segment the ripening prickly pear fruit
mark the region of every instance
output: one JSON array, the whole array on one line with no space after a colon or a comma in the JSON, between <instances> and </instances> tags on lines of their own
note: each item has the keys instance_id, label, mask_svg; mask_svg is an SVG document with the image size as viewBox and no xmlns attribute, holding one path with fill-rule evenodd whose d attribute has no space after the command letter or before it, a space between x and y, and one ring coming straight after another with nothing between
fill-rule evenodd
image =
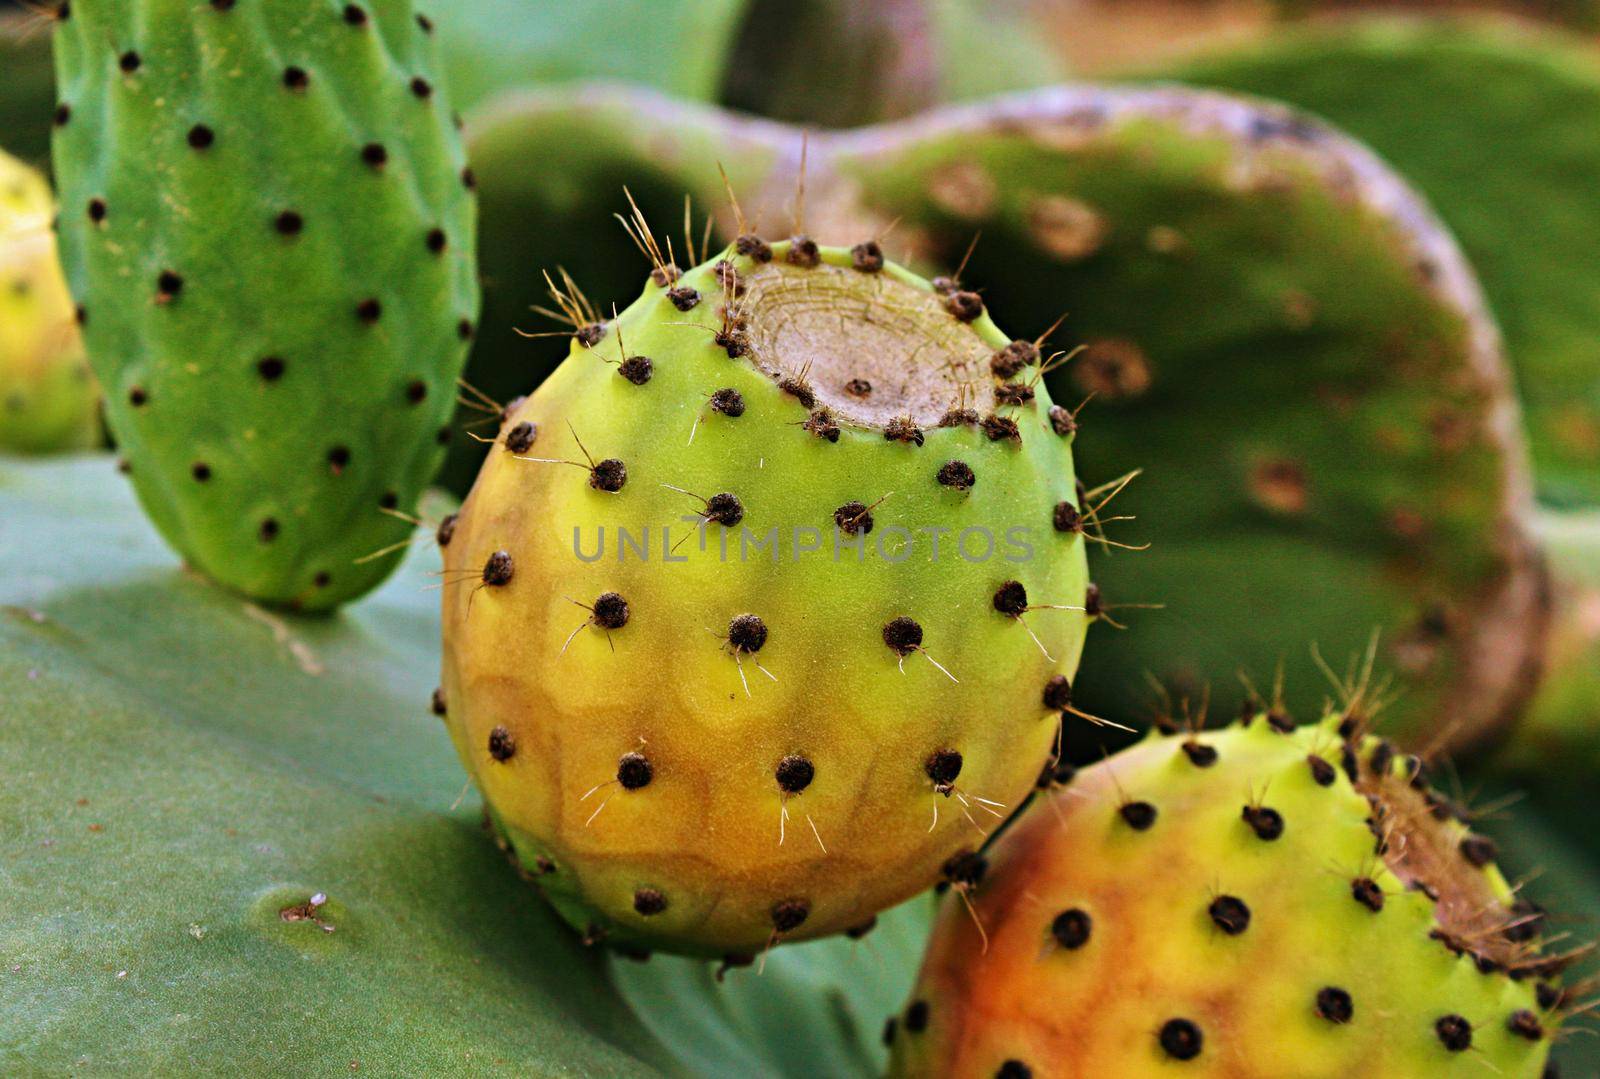
<instances>
[{"instance_id":1,"label":"ripening prickly pear fruit","mask_svg":"<svg viewBox=\"0 0 1600 1079\"><path fill-rule=\"evenodd\" d=\"M178 0L76 0L57 21L56 50L60 92L54 150L61 187L62 253L93 363L107 390L109 419L146 510L173 546L214 579L258 599L308 608L328 608L371 589L394 567L400 550L361 560L405 539L409 527L386 511L409 510L439 462L459 372L477 312L471 179L449 107L433 75L430 21L406 0L256 4Z\"/></svg>"},{"instance_id":2,"label":"ripening prickly pear fruit","mask_svg":"<svg viewBox=\"0 0 1600 1079\"><path fill-rule=\"evenodd\" d=\"M73 313L73 306L59 267L51 224L54 207L49 187L41 174L0 151L0 451L53 452L87 447L99 440L98 391L88 367Z\"/></svg>"},{"instance_id":3,"label":"ripening prickly pear fruit","mask_svg":"<svg viewBox=\"0 0 1600 1079\"><path fill-rule=\"evenodd\" d=\"M1086 628L1086 563L1067 424L1043 388L1037 343L1008 340L990 321L977 294L942 282L943 291L884 259L876 243L822 249L804 236L771 245L745 234L719 258L686 272L659 263L642 297L608 323L574 304L575 342L564 365L510 414L444 545L444 681L437 703L502 835L560 912L592 940L710 955L749 955L773 943L863 928L882 909L932 884L947 857L978 842L1028 792L1065 712Z\"/></svg>"},{"instance_id":4,"label":"ripening prickly pear fruit","mask_svg":"<svg viewBox=\"0 0 1600 1079\"><path fill-rule=\"evenodd\" d=\"M1468 831L1456 806L1427 790L1418 758L1397 756L1389 742L1357 734L1349 712L1297 730L1275 711L1223 730L1149 739L1083 772L1048 774L1048 791L982 859L958 868L908 1007L887 1025L895 1076L1230 1076L1540 1076L1564 996L1551 980L1570 958L1540 954L1542 912L1511 889L1495 865L1493 842Z\"/></svg>"}]
</instances>

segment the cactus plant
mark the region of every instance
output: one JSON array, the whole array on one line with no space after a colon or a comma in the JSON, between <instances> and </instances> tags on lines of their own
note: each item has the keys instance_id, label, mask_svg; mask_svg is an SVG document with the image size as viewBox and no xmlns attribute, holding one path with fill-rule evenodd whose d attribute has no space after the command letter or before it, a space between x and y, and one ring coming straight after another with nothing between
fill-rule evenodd
<instances>
[{"instance_id":1,"label":"cactus plant","mask_svg":"<svg viewBox=\"0 0 1600 1079\"><path fill-rule=\"evenodd\" d=\"M1074 492L1069 414L1049 400L1038 343L1005 338L984 313L981 297L948 281L938 288L887 261L870 237L852 249L820 248L803 234L771 244L748 232L716 258L684 271L666 261L643 218L630 226L655 263L643 297L612 319L567 296L574 329L570 358L528 400L507 410L493 450L444 543L444 679L437 705L511 848L559 910L592 941L715 955L752 955L775 943L858 929L884 908L928 886L952 851L979 838L1025 795L1072 704L1070 683L1087 627L1085 547L1107 493L1089 500Z\"/></svg>"},{"instance_id":2,"label":"cactus plant","mask_svg":"<svg viewBox=\"0 0 1600 1079\"><path fill-rule=\"evenodd\" d=\"M431 61L431 23L405 0L250 9L155 0L114 5L90 0L64 8L55 33L59 78L55 158L61 182L63 256L94 366L107 390L109 419L144 505L169 541L197 568L230 587L267 602L321 610L361 594L392 571L408 526L390 514L409 511L441 458L455 386L477 315L471 176Z\"/></svg>"},{"instance_id":3,"label":"cactus plant","mask_svg":"<svg viewBox=\"0 0 1600 1079\"><path fill-rule=\"evenodd\" d=\"M923 940L924 902L889 913L871 935L775 948L762 971L731 971L718 983L709 965L660 955L644 964L587 950L504 866L479 829L480 809L450 751L444 726L424 708L438 650L432 558L421 550L376 594L336 619L270 615L179 569L104 455L69 462L0 460L0 685L0 755L18 781L0 785L0 853L7 868L7 916L0 919L0 973L17 992L0 1011L0 1069L15 1074L203 1071L213 1066L275 1074L356 1067L360 1073L481 1071L602 1074L882 1074L881 1018L904 1003ZM1555 911L1594 914L1594 873L1519 812L1514 833L1499 836L1521 871L1544 869L1538 886ZM1571 1038L1557 1048L1570 1075L1594 1070L1595 1039ZM319 892L327 897L303 918L296 911Z\"/></svg>"},{"instance_id":4,"label":"cactus plant","mask_svg":"<svg viewBox=\"0 0 1600 1079\"><path fill-rule=\"evenodd\" d=\"M0 790L8 882L21 884L0 941L26 1004L0 1013L0 1071L287 1070L866 1073L877 1069L862 1006L890 997L927 905L885 913L875 937L778 949L761 979L725 973L773 944L873 926L876 912L941 872L962 905L1003 906L1005 880L1064 867L1131 923L1189 893L1196 850L1269 902L1207 895L1214 931L1246 944L1298 899L1306 955L1396 1001L1377 1010L1347 987L1312 998L1359 1053L1384 1031L1409 1070L1475 1053L1509 1075L1536 1068L1564 1004L1534 909L1519 907L1484 842L1413 786L1413 765L1361 735L1365 707L1293 733L1278 705L1246 728L1149 743L1082 776L1069 802L1057 725L1080 706L1073 675L1087 622L1112 621L1135 580L1190 604L1184 629L1114 653L1181 689L1272 663L1282 642L1396 627L1413 694L1402 726L1484 733L1524 698L1541 651L1546 598L1526 530L1528 487L1497 339L1465 264L1418 200L1361 149L1298 115L1214 95L1079 87L801 142L794 130L614 91L517 98L492 112L494 190L525 233L647 162L656 203L712 195L726 153L730 186L769 213L807 178L791 240L767 244L726 213L722 255L684 272L662 256L638 214L629 225L655 264L643 299L609 318L555 274L573 339L565 365L527 400L483 403L499 424L480 483L459 515L422 511L446 558L441 581L422 554L371 601L334 620L271 611L174 568L101 458L73 465L0 465L0 756L23 781ZM71 191L66 234L140 494L178 548L234 589L290 606L325 607L376 585L417 536L382 514L415 507L474 293L464 175L423 50L435 24L400 0L297 6L81 0L61 7L59 154ZM1150 484L1147 527L1178 540L1169 561L1113 549L1068 452L1088 390L1111 400L1097 472L1126 450L1188 480ZM882 544L898 525L987 524L991 542L1033 504L1054 557L1004 569ZM1047 804L1157 840L1128 897L1118 835L1024 818L990 863L975 847L1029 786L1046 754ZM1331 849L1359 858L1389 916L1374 939L1343 938L1310 866ZM321 161L339 122L375 125L361 163L417 185L398 201L344 199ZM346 390L396 389L403 363L428 366L385 401L298 389L285 403L284 334L355 361ZM315 306L367 274L375 244L408 234L422 246L376 260L388 293L358 296L356 322L451 318L374 343ZM278 467L346 422L391 471L343 484ZM1218 1027L1187 1014L1150 1032L1146 1052L1223 1061L1257 1015ZM879 564L807 560L759 518L767 511L874 544ZM1057 339L1090 345L1047 381L1036 343L1007 342L986 311L1045 328L1065 294L1079 311ZM897 1066L912 1072L949 1036L940 1003L896 1029ZM1259 979L1207 940L1193 950L1277 1015L1282 969ZM1114 971L1188 993L1201 972L1133 948ZM988 1059L985 1027L939 1063L1020 1076L1049 1055ZM472 780L490 794L484 824L558 908L534 904L479 835ZM436 638L428 580L443 590L447 653L433 721L420 714ZM1304 1008L1258 1043L1280 1073L1304 1059ZM890 219L917 266L958 270L930 283L884 258ZM531 147L566 166L503 188ZM685 958L635 965L651 945L726 958L723 971ZM600 562L550 524L610 531ZM1086 581L1084 546L1105 541L1108 595ZM341 441L321 464L345 480L368 454ZM1240 582L1194 585L1203 549ZM1235 836L1220 844L1202 827L1228 799ZM1401 1020L1449 997L1422 1039ZM1107 679L1105 699L1129 719L1128 678ZM1125 995L1107 1009L1107 1031L1138 1017ZM585 953L560 920L620 950ZM614 250L594 245L593 266L626 273ZM468 776L439 756L449 732ZM1239 785L1272 772L1271 799ZM1021 986L1036 972L1002 946ZM1295 365L1235 361L1253 348ZM520 270L509 233L497 265Z\"/></svg>"},{"instance_id":5,"label":"cactus plant","mask_svg":"<svg viewBox=\"0 0 1600 1079\"><path fill-rule=\"evenodd\" d=\"M1442 724L1463 744L1498 728L1528 694L1546 615L1527 522L1529 482L1497 333L1464 259L1423 204L1371 155L1327 127L1277 107L1173 88L1142 90L1074 86L938 112L899 124L809 139L807 212L818 235L843 240L900 222L890 238L927 267L952 266L982 229L968 273L994 284L992 304L1006 322L1040 332L1066 310L1058 340L1092 346L1051 378L1055 397L1075 405L1091 394L1084 468L1101 481L1125 464L1149 466L1118 503L1146 524L1151 551L1104 558L1094 572L1108 604L1168 604L1139 617L1138 633L1100 635L1080 686L1088 709L1130 723L1148 718L1147 670L1183 691L1209 682L1219 712L1239 705L1241 667L1264 686L1284 661L1294 709L1320 704L1310 660L1281 642L1314 638L1330 651L1350 650L1378 626L1407 690L1388 721L1417 736ZM802 158L799 133L619 90L593 89L527 96L484 114L471 126L488 200L518 209L498 212L505 251L525 252L570 205L525 182L516 151L550 146L580 127L602 151L583 171L597 178L632 164L679 178L679 189L705 193L717 183L709 158L722 156L745 203L781 219Z\"/></svg>"},{"instance_id":6,"label":"cactus plant","mask_svg":"<svg viewBox=\"0 0 1600 1079\"><path fill-rule=\"evenodd\" d=\"M51 223L54 212L53 199L43 176L0 150L0 451L47 452L85 448L100 439L98 390L86 362L69 295L58 264Z\"/></svg>"},{"instance_id":7,"label":"cactus plant","mask_svg":"<svg viewBox=\"0 0 1600 1079\"><path fill-rule=\"evenodd\" d=\"M69 462L0 460L0 685L0 755L17 781L0 785L0 856L7 868L7 915L0 919L0 976L16 992L0 1010L0 1070L15 1074L244 1070L272 1074L358 1068L358 1073L483 1071L487 1073L873 1075L883 1072L882 1017L904 1004L924 940L924 900L892 912L862 941L835 939L774 949L763 972L731 970L720 983L709 964L659 955L646 964L589 951L505 867L479 829L480 809L452 755L444 726L424 708L437 655L435 559L421 550L380 590L336 619L270 615L179 569L104 455ZM1539 895L1556 911L1594 916L1595 873L1519 811L1514 832L1497 836L1523 872L1540 867ZM1570 1076L1595 1069L1595 1039L1573 1037L1556 1048ZM296 910L320 892L327 898L301 919Z\"/></svg>"},{"instance_id":8,"label":"cactus plant","mask_svg":"<svg viewBox=\"0 0 1600 1079\"><path fill-rule=\"evenodd\" d=\"M1569 958L1542 952L1543 913L1511 888L1494 863L1495 845L1453 818L1452 804L1427 790L1419 759L1397 757L1391 744L1362 734L1372 704L1357 690L1346 709L1302 729L1266 712L1224 731L1159 735L1074 776L1047 776L1052 790L988 852L957 868L911 1002L890 1026L895 1075L1001 1076L1190 1073L1201 1075L1470 1075L1481 1069L1532 1079L1540 1075L1567 1002L1555 979Z\"/></svg>"}]
</instances>

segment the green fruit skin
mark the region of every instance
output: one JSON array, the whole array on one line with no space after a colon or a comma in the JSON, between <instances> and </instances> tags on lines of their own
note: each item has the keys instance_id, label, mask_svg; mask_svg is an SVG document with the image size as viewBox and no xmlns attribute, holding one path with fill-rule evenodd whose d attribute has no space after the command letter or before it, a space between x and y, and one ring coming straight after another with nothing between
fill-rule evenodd
<instances>
[{"instance_id":1,"label":"green fruit skin","mask_svg":"<svg viewBox=\"0 0 1600 1079\"><path fill-rule=\"evenodd\" d=\"M82 1L56 27L59 104L53 154L61 186L61 252L95 369L107 391L109 423L128 461L140 500L164 536L191 564L224 585L269 603L324 610L370 590L395 567L400 550L358 561L404 540L409 528L385 510L408 511L440 462L457 377L478 315L472 177L432 60L431 24L403 0L350 4L196 5L180 0Z\"/></svg>"}]
</instances>

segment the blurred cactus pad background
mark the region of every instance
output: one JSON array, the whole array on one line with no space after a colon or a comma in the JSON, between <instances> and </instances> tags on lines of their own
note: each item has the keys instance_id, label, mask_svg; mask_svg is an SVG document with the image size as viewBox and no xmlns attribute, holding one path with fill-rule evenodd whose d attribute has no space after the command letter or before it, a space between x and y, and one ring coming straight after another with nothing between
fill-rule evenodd
<instances>
[{"instance_id":1,"label":"blurred cactus pad background","mask_svg":"<svg viewBox=\"0 0 1600 1079\"><path fill-rule=\"evenodd\" d=\"M979 937L990 840L1056 828L1077 768L1111 776L1117 819L1142 832L1119 768L1166 752L1146 731L1345 718L1299 731L1323 769L1286 750L1296 802L1318 798L1339 737L1388 763L1415 753L1474 871L1499 854L1493 895L1521 915L1489 950L1446 933L1435 985L1525 966L1503 999L1543 1017L1479 1035L1504 1060L1536 1026L1566 1076L1600 1074L1600 1042L1584 1030L1600 884L1593 778L1600 761L1600 11L1595 0L1393 3L1304 0L712 0L683 4L533 0L26 0L0 4L0 935L0 1072L17 1075L208 1074L871 1075L932 1073L912 992L931 932ZM578 452L535 394L556 368L629 355L611 315L703 259L701 322L728 319L713 357L793 409L772 428L813 455L831 414L741 359L736 290L761 266L759 234L788 274L814 238L840 271L900 262L941 319L968 303L1042 356L996 349L948 424L990 456L1060 438L1059 489L1023 522L1087 555L1088 588L1032 600L1089 627L1077 673L1043 684L1043 717L1063 724L1040 777L1027 825L974 831L941 869L943 885L879 914L872 932L790 944L775 910L767 948L714 961L610 948L539 894L540 859L509 857L450 736L466 722L440 695L440 589L496 584L480 550L444 578L439 545L501 527L477 474L510 475L516 419L545 417L520 454L546 460ZM1416 1051L1450 1075L1483 1066L1447 1022ZM1083 839L1096 887L1120 888L1119 836ZM653 266L617 219L636 212L677 264ZM1056 1075L1058 1067L984 1057L970 1074ZM680 353L666 310L649 341L660 373ZM951 816L973 802L927 758L927 775ZM1233 963L1217 976L1272 999L1267 973ZM962 722L985 730L981 694L961 686ZM1071 952L1089 924L1072 918L1050 937ZM646 455L653 435L632 422L616 441ZM921 428L888 447L884 457L922 452ZM973 634L965 665L1002 662ZM617 908L645 914L630 878ZM1037 708L1032 680L1006 714ZM1143 1024L1136 996L1107 1005ZM906 679L906 707L934 700ZM1005 954L1032 965L1031 937Z\"/></svg>"}]
</instances>

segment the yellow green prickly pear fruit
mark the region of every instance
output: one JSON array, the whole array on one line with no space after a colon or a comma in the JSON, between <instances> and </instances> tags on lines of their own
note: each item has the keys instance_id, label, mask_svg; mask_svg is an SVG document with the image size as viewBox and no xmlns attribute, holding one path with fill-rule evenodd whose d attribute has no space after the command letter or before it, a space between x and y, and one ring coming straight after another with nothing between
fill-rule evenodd
<instances>
[{"instance_id":1,"label":"yellow green prickly pear fruit","mask_svg":"<svg viewBox=\"0 0 1600 1079\"><path fill-rule=\"evenodd\" d=\"M0 150L0 451L53 452L89 447L99 439L99 393L87 363L74 317L74 308L59 266L51 223L55 205L48 184L38 172Z\"/></svg>"},{"instance_id":2,"label":"yellow green prickly pear fruit","mask_svg":"<svg viewBox=\"0 0 1600 1079\"><path fill-rule=\"evenodd\" d=\"M978 842L1026 795L1057 735L1087 627L1085 554L1066 417L1045 392L1037 343L1010 340L988 319L979 296L945 280L934 285L885 260L876 243L822 249L803 236L770 245L748 233L717 258L684 273L660 260L641 298L607 323L574 301L575 340L567 360L529 399L512 407L460 515L445 531L443 688L436 701L504 839L562 914L591 940L709 955L745 956L778 942L862 929L878 911L935 883L943 861Z\"/></svg>"},{"instance_id":3,"label":"yellow green prickly pear fruit","mask_svg":"<svg viewBox=\"0 0 1600 1079\"><path fill-rule=\"evenodd\" d=\"M962 867L944 904L912 1000L887 1026L894 1076L1023 1077L1158 1076L1303 1077L1540 1076L1564 996L1552 981L1569 957L1541 955L1541 910L1516 895L1496 866L1493 841L1469 831L1458 808L1427 789L1419 759L1397 756L1389 742L1362 735L1349 712L1297 729L1272 712L1220 731L1150 738L1081 773L1051 775L1047 794L980 861Z\"/></svg>"}]
</instances>

